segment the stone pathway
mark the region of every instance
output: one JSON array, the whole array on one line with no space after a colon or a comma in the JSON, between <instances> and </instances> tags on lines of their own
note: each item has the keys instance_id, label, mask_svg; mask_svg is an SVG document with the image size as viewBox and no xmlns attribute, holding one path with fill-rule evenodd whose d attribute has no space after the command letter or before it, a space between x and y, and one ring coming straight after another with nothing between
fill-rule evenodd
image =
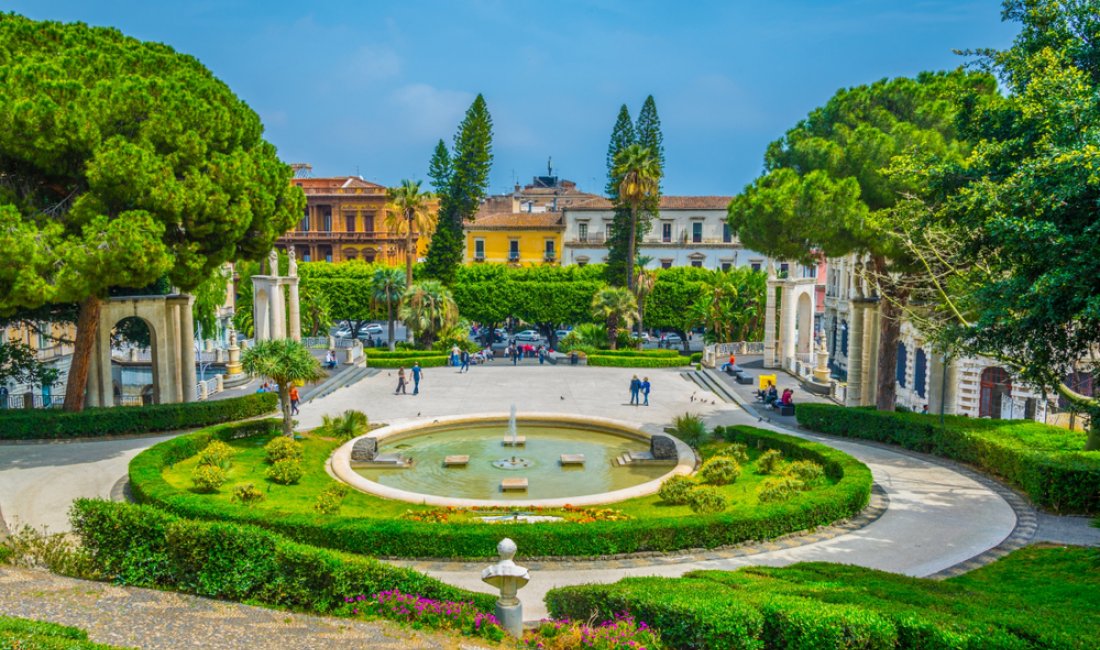
<instances>
[{"instance_id":1,"label":"stone pathway","mask_svg":"<svg viewBox=\"0 0 1100 650\"><path fill-rule=\"evenodd\" d=\"M355 621L287 612L201 598L182 594L78 580L35 570L0 567L0 614L70 625L86 630L92 641L119 646L161 650L212 648L223 650L298 650L345 649L351 647L387 649L479 649L487 647L475 641L442 635L418 632L387 621Z\"/></svg>"}]
</instances>

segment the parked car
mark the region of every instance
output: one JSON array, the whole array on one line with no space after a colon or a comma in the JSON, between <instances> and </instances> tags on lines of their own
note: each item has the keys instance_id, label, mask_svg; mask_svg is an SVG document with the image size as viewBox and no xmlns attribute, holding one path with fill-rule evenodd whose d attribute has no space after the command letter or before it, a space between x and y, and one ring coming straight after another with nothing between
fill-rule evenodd
<instances>
[{"instance_id":1,"label":"parked car","mask_svg":"<svg viewBox=\"0 0 1100 650\"><path fill-rule=\"evenodd\" d=\"M662 340L666 346L678 345L682 345L683 340L678 334L674 333L668 333L663 335L662 336Z\"/></svg>"},{"instance_id":2,"label":"parked car","mask_svg":"<svg viewBox=\"0 0 1100 650\"><path fill-rule=\"evenodd\" d=\"M570 330L561 329L555 331L555 336L557 340L561 340L570 334Z\"/></svg>"},{"instance_id":3,"label":"parked car","mask_svg":"<svg viewBox=\"0 0 1100 650\"><path fill-rule=\"evenodd\" d=\"M516 342L532 343L541 341L541 336L537 330L525 330L516 334L514 338Z\"/></svg>"},{"instance_id":4,"label":"parked car","mask_svg":"<svg viewBox=\"0 0 1100 650\"><path fill-rule=\"evenodd\" d=\"M385 328L380 324L372 323L365 326L362 331L365 331L365 333L372 336L381 335L385 332Z\"/></svg>"}]
</instances>

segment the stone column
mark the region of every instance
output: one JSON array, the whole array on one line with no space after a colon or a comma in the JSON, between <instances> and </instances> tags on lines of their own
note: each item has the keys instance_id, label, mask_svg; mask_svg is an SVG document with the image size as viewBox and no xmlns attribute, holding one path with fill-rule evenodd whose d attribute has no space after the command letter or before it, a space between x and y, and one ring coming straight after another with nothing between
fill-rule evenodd
<instances>
[{"instance_id":1,"label":"stone column","mask_svg":"<svg viewBox=\"0 0 1100 650\"><path fill-rule=\"evenodd\" d=\"M795 357L797 338L797 305L796 290L786 281L782 289L780 311L780 330L779 335L780 341L781 357L779 365L782 368L791 368Z\"/></svg>"},{"instance_id":2,"label":"stone column","mask_svg":"<svg viewBox=\"0 0 1100 650\"><path fill-rule=\"evenodd\" d=\"M957 362L953 359L948 359L944 382L943 412L948 415L954 415L958 413L958 398L959 376L959 370Z\"/></svg>"},{"instance_id":3,"label":"stone column","mask_svg":"<svg viewBox=\"0 0 1100 650\"><path fill-rule=\"evenodd\" d=\"M182 295L175 299L179 318L181 374L181 400L185 402L195 401L196 397L195 393L197 381L196 372L196 356L194 344L194 330L192 306L194 299L191 295Z\"/></svg>"},{"instance_id":4,"label":"stone column","mask_svg":"<svg viewBox=\"0 0 1100 650\"><path fill-rule=\"evenodd\" d=\"M288 287L288 301L287 305L289 333L289 338L301 342L300 308L299 303L299 281L297 277L291 277Z\"/></svg>"},{"instance_id":5,"label":"stone column","mask_svg":"<svg viewBox=\"0 0 1100 650\"><path fill-rule=\"evenodd\" d=\"M776 361L776 300L775 293L778 285L769 279L767 286L765 317L764 350L763 366L767 368L773 368L777 366Z\"/></svg>"},{"instance_id":6,"label":"stone column","mask_svg":"<svg viewBox=\"0 0 1100 650\"><path fill-rule=\"evenodd\" d=\"M850 324L848 332L847 379L847 387L845 405L850 407L861 406L863 374L862 370L863 354L864 307L862 303L851 301L849 312Z\"/></svg>"},{"instance_id":7,"label":"stone column","mask_svg":"<svg viewBox=\"0 0 1100 650\"><path fill-rule=\"evenodd\" d=\"M878 334L879 312L877 305L870 305L864 311L865 316L864 331L864 356L863 360L864 376L864 381L862 389L862 405L874 405L877 392L878 358L879 338Z\"/></svg>"}]
</instances>

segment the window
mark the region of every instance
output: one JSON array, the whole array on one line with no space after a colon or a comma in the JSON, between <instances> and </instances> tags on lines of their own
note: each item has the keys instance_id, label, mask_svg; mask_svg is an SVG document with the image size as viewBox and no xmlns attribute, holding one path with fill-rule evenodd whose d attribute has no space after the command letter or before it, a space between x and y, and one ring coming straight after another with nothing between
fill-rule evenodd
<instances>
[{"instance_id":1,"label":"window","mask_svg":"<svg viewBox=\"0 0 1100 650\"><path fill-rule=\"evenodd\" d=\"M918 348L915 355L914 372L914 389L921 398L926 398L927 368L927 359L926 354L923 349Z\"/></svg>"},{"instance_id":2,"label":"window","mask_svg":"<svg viewBox=\"0 0 1100 650\"><path fill-rule=\"evenodd\" d=\"M320 246L319 249L319 255L327 262L332 263L333 259L332 246Z\"/></svg>"},{"instance_id":3,"label":"window","mask_svg":"<svg viewBox=\"0 0 1100 650\"><path fill-rule=\"evenodd\" d=\"M842 321L840 329L841 345L841 351L844 356L847 357L849 348L848 325L846 321Z\"/></svg>"},{"instance_id":4,"label":"window","mask_svg":"<svg viewBox=\"0 0 1100 650\"><path fill-rule=\"evenodd\" d=\"M696 268L700 268L704 265L703 264L702 260L692 260L691 262L691 266Z\"/></svg>"},{"instance_id":5,"label":"window","mask_svg":"<svg viewBox=\"0 0 1100 650\"><path fill-rule=\"evenodd\" d=\"M555 244L553 239L546 239L545 242L545 260L554 260L556 256L555 253Z\"/></svg>"},{"instance_id":6,"label":"window","mask_svg":"<svg viewBox=\"0 0 1100 650\"><path fill-rule=\"evenodd\" d=\"M578 240L581 242L587 242L588 238L588 223L578 223Z\"/></svg>"},{"instance_id":7,"label":"window","mask_svg":"<svg viewBox=\"0 0 1100 650\"><path fill-rule=\"evenodd\" d=\"M519 240L515 239L511 239L509 243L509 261L515 262L519 261L520 257L519 246Z\"/></svg>"},{"instance_id":8,"label":"window","mask_svg":"<svg viewBox=\"0 0 1100 650\"><path fill-rule=\"evenodd\" d=\"M979 417L986 417L1001 418L1002 404L1005 398L1010 398L1012 387L1011 379L1006 370L999 367L988 367L981 372L980 380Z\"/></svg>"},{"instance_id":9,"label":"window","mask_svg":"<svg viewBox=\"0 0 1100 650\"><path fill-rule=\"evenodd\" d=\"M781 263L779 270L779 278L787 278L789 271L789 263Z\"/></svg>"},{"instance_id":10,"label":"window","mask_svg":"<svg viewBox=\"0 0 1100 650\"><path fill-rule=\"evenodd\" d=\"M760 272L762 269L762 263L758 261L750 262L750 266L753 272Z\"/></svg>"},{"instance_id":11,"label":"window","mask_svg":"<svg viewBox=\"0 0 1100 650\"><path fill-rule=\"evenodd\" d=\"M299 225L299 231L304 232L310 232L310 217L308 207Z\"/></svg>"},{"instance_id":12,"label":"window","mask_svg":"<svg viewBox=\"0 0 1100 650\"><path fill-rule=\"evenodd\" d=\"M723 243L732 243L732 229L728 223L723 223Z\"/></svg>"},{"instance_id":13,"label":"window","mask_svg":"<svg viewBox=\"0 0 1100 650\"><path fill-rule=\"evenodd\" d=\"M375 215L373 212L363 213L363 231L369 233L373 233L375 230Z\"/></svg>"},{"instance_id":14,"label":"window","mask_svg":"<svg viewBox=\"0 0 1100 650\"><path fill-rule=\"evenodd\" d=\"M320 232L332 232L332 218L331 207L327 206L320 206L321 214L321 225Z\"/></svg>"},{"instance_id":15,"label":"window","mask_svg":"<svg viewBox=\"0 0 1100 650\"><path fill-rule=\"evenodd\" d=\"M672 267L672 260L668 259L664 259L660 262L662 270L663 269L668 269Z\"/></svg>"},{"instance_id":16,"label":"window","mask_svg":"<svg viewBox=\"0 0 1100 650\"><path fill-rule=\"evenodd\" d=\"M815 278L817 275L817 271L816 267L808 265L802 266L802 278Z\"/></svg>"},{"instance_id":17,"label":"window","mask_svg":"<svg viewBox=\"0 0 1100 650\"><path fill-rule=\"evenodd\" d=\"M906 386L906 377L907 363L908 363L906 346L902 343L898 343L897 348L896 375L897 384L904 389Z\"/></svg>"},{"instance_id":18,"label":"window","mask_svg":"<svg viewBox=\"0 0 1100 650\"><path fill-rule=\"evenodd\" d=\"M703 226L702 222L693 222L692 225L692 243L702 243L703 235Z\"/></svg>"},{"instance_id":19,"label":"window","mask_svg":"<svg viewBox=\"0 0 1100 650\"><path fill-rule=\"evenodd\" d=\"M474 256L476 260L484 260L485 256L485 243L484 239L474 239Z\"/></svg>"},{"instance_id":20,"label":"window","mask_svg":"<svg viewBox=\"0 0 1100 650\"><path fill-rule=\"evenodd\" d=\"M722 262L721 265L721 271L726 272L730 271L731 267L731 263L729 262Z\"/></svg>"},{"instance_id":21,"label":"window","mask_svg":"<svg viewBox=\"0 0 1100 650\"><path fill-rule=\"evenodd\" d=\"M662 230L661 241L665 243L670 243L672 240L672 227L673 227L671 223L665 222L667 223L662 223Z\"/></svg>"},{"instance_id":22,"label":"window","mask_svg":"<svg viewBox=\"0 0 1100 650\"><path fill-rule=\"evenodd\" d=\"M612 225L609 223L605 224L604 233L605 241L610 241L612 238Z\"/></svg>"},{"instance_id":23,"label":"window","mask_svg":"<svg viewBox=\"0 0 1100 650\"><path fill-rule=\"evenodd\" d=\"M345 232L356 232L356 216L353 214L345 214Z\"/></svg>"}]
</instances>

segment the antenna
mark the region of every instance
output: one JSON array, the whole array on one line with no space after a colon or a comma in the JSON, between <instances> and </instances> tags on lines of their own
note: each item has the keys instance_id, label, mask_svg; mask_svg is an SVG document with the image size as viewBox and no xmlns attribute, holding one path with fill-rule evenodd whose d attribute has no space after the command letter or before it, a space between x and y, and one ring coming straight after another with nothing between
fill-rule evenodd
<instances>
[{"instance_id":1,"label":"antenna","mask_svg":"<svg viewBox=\"0 0 1100 650\"><path fill-rule=\"evenodd\" d=\"M548 178L553 176L552 169L552 157L548 156L547 169L548 173L547 174Z\"/></svg>"}]
</instances>

